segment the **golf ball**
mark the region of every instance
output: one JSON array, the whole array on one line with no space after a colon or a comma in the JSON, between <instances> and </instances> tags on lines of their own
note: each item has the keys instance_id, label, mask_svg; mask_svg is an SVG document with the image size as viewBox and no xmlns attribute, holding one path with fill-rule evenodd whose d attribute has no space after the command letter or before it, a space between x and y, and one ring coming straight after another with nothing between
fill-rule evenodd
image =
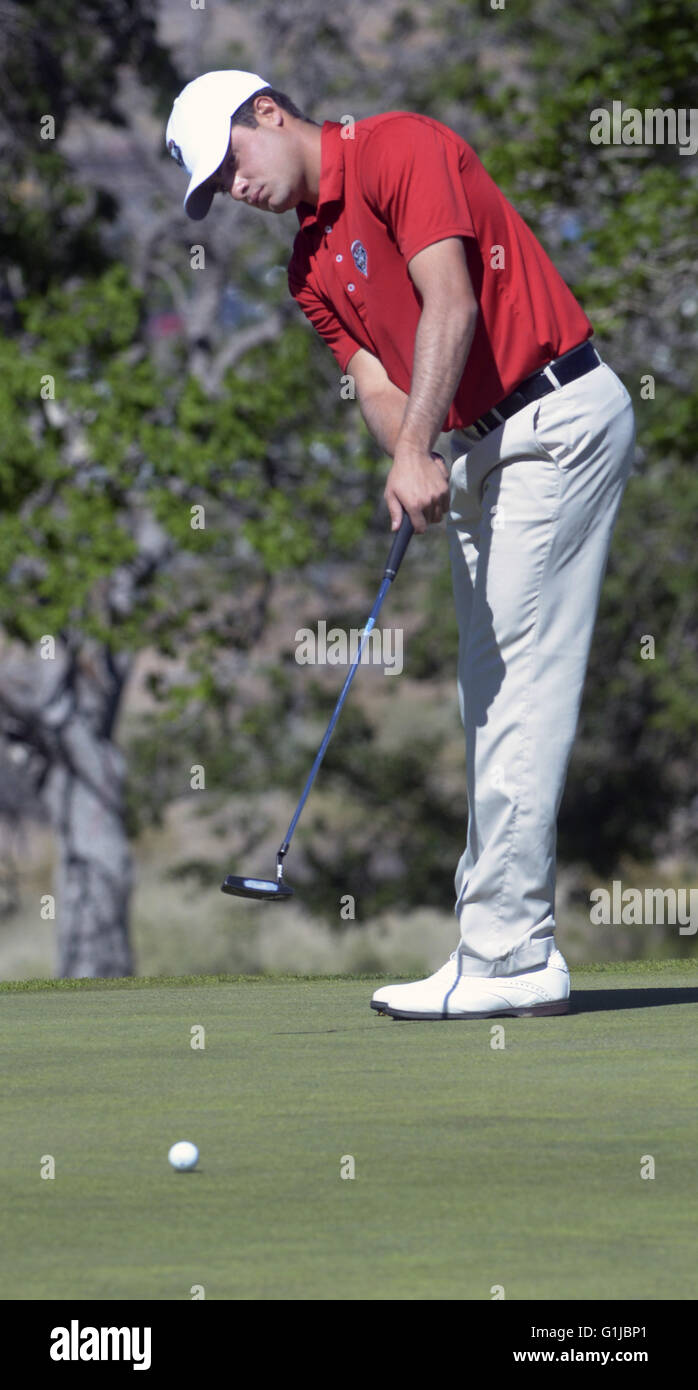
<instances>
[{"instance_id":1,"label":"golf ball","mask_svg":"<svg viewBox=\"0 0 698 1390\"><path fill-rule=\"evenodd\" d=\"M168 1155L169 1162L177 1171L188 1171L194 1168L199 1158L198 1148L192 1143L187 1141L179 1141L170 1148Z\"/></svg>"}]
</instances>

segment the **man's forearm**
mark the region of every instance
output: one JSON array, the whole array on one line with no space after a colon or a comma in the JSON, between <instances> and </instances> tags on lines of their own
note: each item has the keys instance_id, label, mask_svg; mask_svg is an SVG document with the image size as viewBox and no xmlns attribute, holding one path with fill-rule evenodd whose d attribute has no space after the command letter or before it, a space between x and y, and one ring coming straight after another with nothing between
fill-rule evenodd
<instances>
[{"instance_id":1,"label":"man's forearm","mask_svg":"<svg viewBox=\"0 0 698 1390\"><path fill-rule=\"evenodd\" d=\"M385 453L392 458L401 428L408 399L408 395L389 381L386 386L379 391L359 400L362 415L369 430Z\"/></svg>"},{"instance_id":2,"label":"man's forearm","mask_svg":"<svg viewBox=\"0 0 698 1390\"><path fill-rule=\"evenodd\" d=\"M361 412L368 428L385 453L392 458L399 438L423 448L426 453L431 451L438 436L463 372L475 330L476 314L464 317L462 313L447 313L440 308L436 310L423 310L417 330L411 390L409 396L390 381L379 391L360 398Z\"/></svg>"},{"instance_id":3,"label":"man's forearm","mask_svg":"<svg viewBox=\"0 0 698 1390\"><path fill-rule=\"evenodd\" d=\"M465 313L460 307L448 309L442 302L424 305L416 333L411 389L406 405L399 434L400 442L428 453L433 449L461 378L470 350L477 320L477 310Z\"/></svg>"}]
</instances>

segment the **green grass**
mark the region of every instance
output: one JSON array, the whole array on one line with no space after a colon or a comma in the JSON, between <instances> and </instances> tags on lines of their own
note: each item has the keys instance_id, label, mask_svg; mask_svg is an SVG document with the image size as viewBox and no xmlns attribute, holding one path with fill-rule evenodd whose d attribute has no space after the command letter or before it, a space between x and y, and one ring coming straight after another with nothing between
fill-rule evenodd
<instances>
[{"instance_id":1,"label":"green grass","mask_svg":"<svg viewBox=\"0 0 698 1390\"><path fill-rule=\"evenodd\" d=\"M14 982L1 986L4 1073L0 1104L0 1166L4 1203L0 1296L5 1299L79 1299L189 1300L193 1286L204 1285L206 1299L351 1300L491 1299L491 1287L503 1284L507 1300L695 1298L695 1004L698 1000L698 963L662 960L573 971L575 1012L562 1018L398 1023L368 1010L374 979L246 977ZM172 1141L191 1138L202 1151L198 1171L176 1175L165 1159ZM190 1028L204 1025L206 1049L191 1050ZM40 1178L41 1159L55 1158L55 1180ZM639 1176L644 1154L655 1159L655 1179ZM355 1180L339 1177L345 1155L355 1159ZM492 1029L503 1026L506 1047L492 1050Z\"/></svg>"}]
</instances>

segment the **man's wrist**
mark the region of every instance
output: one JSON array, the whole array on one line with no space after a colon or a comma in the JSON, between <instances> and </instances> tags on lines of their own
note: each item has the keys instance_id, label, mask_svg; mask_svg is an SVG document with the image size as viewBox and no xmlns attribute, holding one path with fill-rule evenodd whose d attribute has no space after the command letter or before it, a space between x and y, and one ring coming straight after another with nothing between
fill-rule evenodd
<instances>
[{"instance_id":1,"label":"man's wrist","mask_svg":"<svg viewBox=\"0 0 698 1390\"><path fill-rule=\"evenodd\" d=\"M421 454L431 454L431 439L401 430L396 441L396 451L399 449Z\"/></svg>"},{"instance_id":2,"label":"man's wrist","mask_svg":"<svg viewBox=\"0 0 698 1390\"><path fill-rule=\"evenodd\" d=\"M411 452L430 457L436 454L445 464L445 459L442 452L434 448L428 443L418 442L410 435L405 436L401 432L396 441L393 457L400 451Z\"/></svg>"}]
</instances>

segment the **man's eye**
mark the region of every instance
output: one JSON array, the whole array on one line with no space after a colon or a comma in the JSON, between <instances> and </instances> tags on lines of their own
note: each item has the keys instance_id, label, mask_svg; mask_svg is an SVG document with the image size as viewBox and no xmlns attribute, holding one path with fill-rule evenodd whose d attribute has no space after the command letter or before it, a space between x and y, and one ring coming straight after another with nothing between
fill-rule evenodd
<instances>
[{"instance_id":1,"label":"man's eye","mask_svg":"<svg viewBox=\"0 0 698 1390\"><path fill-rule=\"evenodd\" d=\"M235 158L228 156L221 167L219 172L214 181L213 187L215 193L228 191L230 180L234 177L235 169Z\"/></svg>"}]
</instances>

